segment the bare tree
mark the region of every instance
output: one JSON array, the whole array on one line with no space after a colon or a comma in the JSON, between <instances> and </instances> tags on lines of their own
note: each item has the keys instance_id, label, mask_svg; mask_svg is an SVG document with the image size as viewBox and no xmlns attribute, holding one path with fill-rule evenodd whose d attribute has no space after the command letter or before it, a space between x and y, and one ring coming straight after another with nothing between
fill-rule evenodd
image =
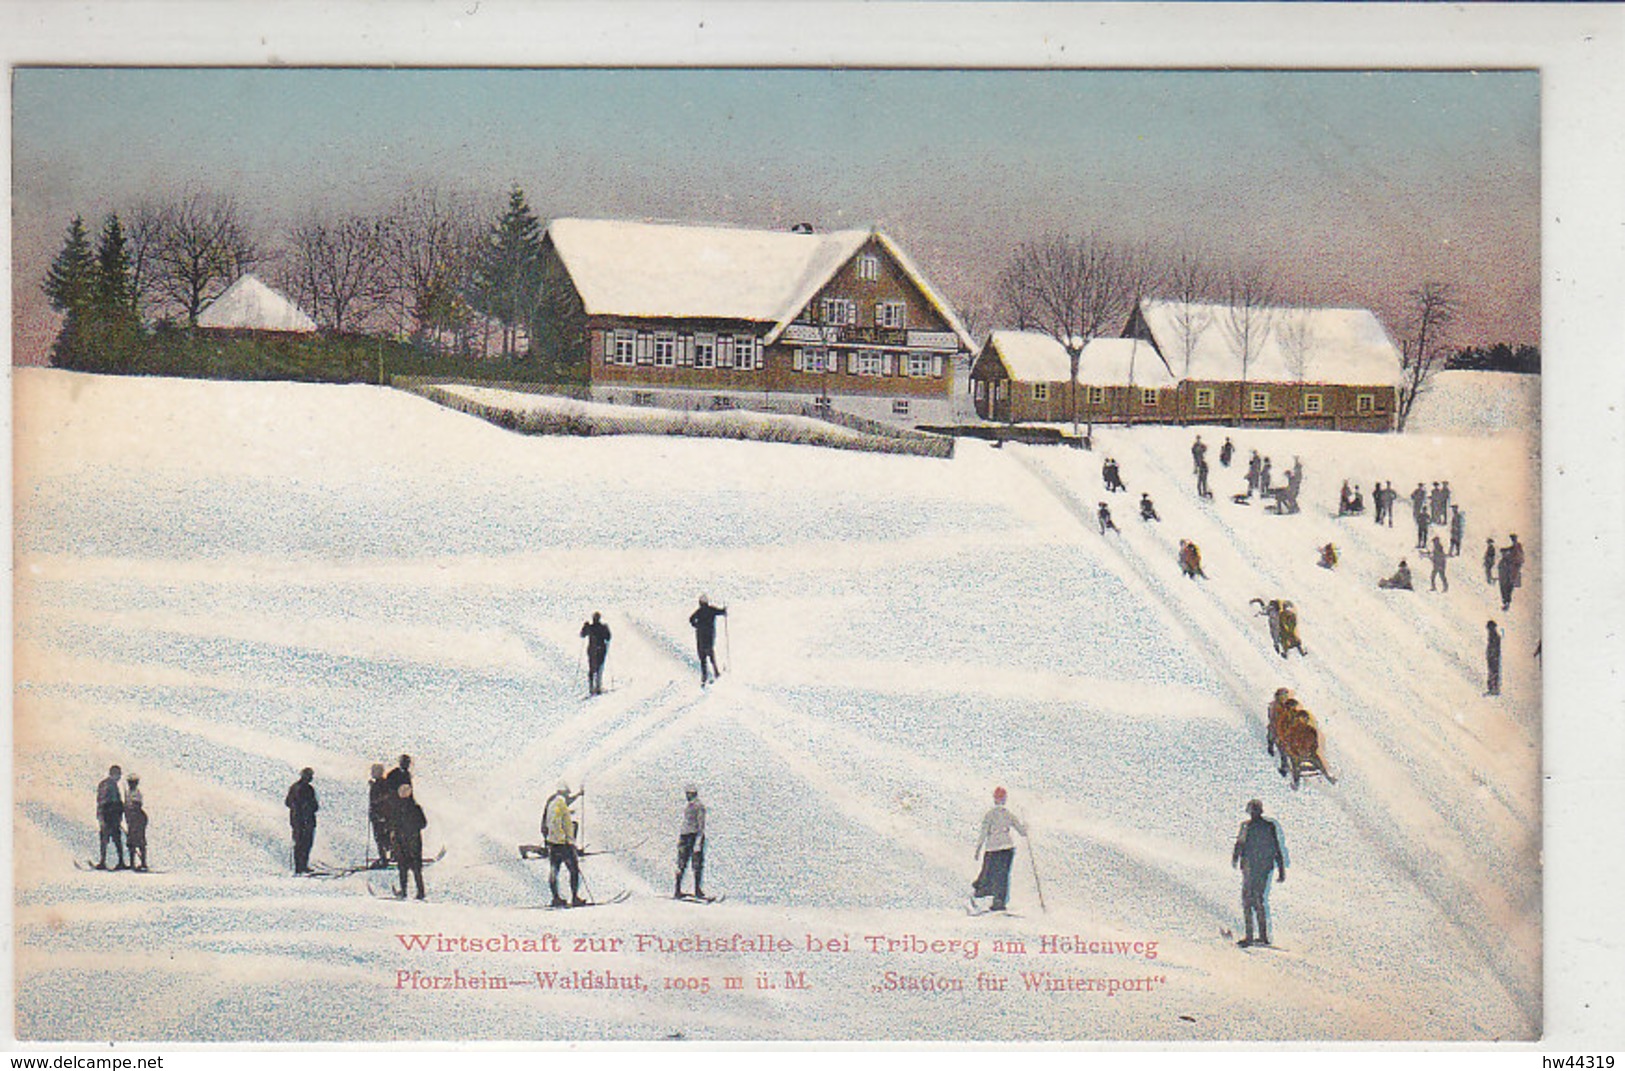
<instances>
[{"instance_id":1,"label":"bare tree","mask_svg":"<svg viewBox=\"0 0 1625 1071\"><path fill-rule=\"evenodd\" d=\"M479 223L469 203L438 190L425 188L409 192L395 205L383 239L390 288L402 326L418 337L435 338L449 331L461 346L466 344L473 317L468 298L475 253L480 239Z\"/></svg>"},{"instance_id":2,"label":"bare tree","mask_svg":"<svg viewBox=\"0 0 1625 1071\"><path fill-rule=\"evenodd\" d=\"M1275 334L1289 371L1299 383L1304 382L1307 378L1312 356L1316 349L1319 341L1315 331L1313 319L1307 310L1297 309L1283 312L1275 326Z\"/></svg>"},{"instance_id":3,"label":"bare tree","mask_svg":"<svg viewBox=\"0 0 1625 1071\"><path fill-rule=\"evenodd\" d=\"M1245 412L1248 379L1252 363L1262 349L1272 327L1274 295L1273 286L1263 268L1252 266L1233 270L1226 274L1224 285L1224 308L1220 316L1221 326L1232 353L1239 361L1241 367L1240 390L1240 413Z\"/></svg>"},{"instance_id":4,"label":"bare tree","mask_svg":"<svg viewBox=\"0 0 1625 1071\"><path fill-rule=\"evenodd\" d=\"M1018 329L1043 332L1058 342L1069 355L1071 407L1075 433L1078 421L1076 392L1081 352L1086 341L1101 334L1108 324L1125 317L1143 291L1147 280L1146 258L1095 236L1054 236L1022 244L997 279L997 295L1005 313Z\"/></svg>"},{"instance_id":5,"label":"bare tree","mask_svg":"<svg viewBox=\"0 0 1625 1071\"><path fill-rule=\"evenodd\" d=\"M1403 374L1397 400L1397 430L1403 431L1416 400L1426 389L1433 376L1448 360L1448 333L1460 310L1461 304L1454 283L1429 280L1407 294L1406 336L1401 343Z\"/></svg>"},{"instance_id":6,"label":"bare tree","mask_svg":"<svg viewBox=\"0 0 1625 1071\"><path fill-rule=\"evenodd\" d=\"M154 270L153 293L163 302L185 315L189 324L195 324L200 311L245 272L262 259L234 197L193 190L158 210L157 241L152 253Z\"/></svg>"},{"instance_id":7,"label":"bare tree","mask_svg":"<svg viewBox=\"0 0 1625 1071\"><path fill-rule=\"evenodd\" d=\"M152 202L143 202L122 214L127 221L125 233L130 269L129 280L129 294L132 307L141 317L158 302L159 249L163 239L164 209Z\"/></svg>"},{"instance_id":8,"label":"bare tree","mask_svg":"<svg viewBox=\"0 0 1625 1071\"><path fill-rule=\"evenodd\" d=\"M1156 279L1156 289L1165 300L1173 333L1170 348L1176 351L1164 355L1181 376L1189 376L1191 357L1201 337L1213 323L1214 315L1212 304L1222 281L1209 259L1201 251L1184 247L1165 261Z\"/></svg>"},{"instance_id":9,"label":"bare tree","mask_svg":"<svg viewBox=\"0 0 1625 1071\"><path fill-rule=\"evenodd\" d=\"M289 232L289 285L295 297L319 323L339 333L378 312L388 295L387 276L384 267L387 228L383 220L358 216L330 219L312 214Z\"/></svg>"}]
</instances>

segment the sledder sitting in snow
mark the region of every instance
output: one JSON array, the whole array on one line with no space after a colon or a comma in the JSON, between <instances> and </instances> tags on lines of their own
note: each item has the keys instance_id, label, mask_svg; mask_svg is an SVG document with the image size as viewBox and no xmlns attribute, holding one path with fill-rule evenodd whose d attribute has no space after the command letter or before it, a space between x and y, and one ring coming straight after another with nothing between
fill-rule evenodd
<instances>
[{"instance_id":1,"label":"sledder sitting in snow","mask_svg":"<svg viewBox=\"0 0 1625 1071\"><path fill-rule=\"evenodd\" d=\"M1200 552L1195 543L1181 539L1178 558L1182 572L1187 578L1206 577L1202 567Z\"/></svg>"},{"instance_id":2,"label":"sledder sitting in snow","mask_svg":"<svg viewBox=\"0 0 1625 1071\"><path fill-rule=\"evenodd\" d=\"M1329 543L1320 548L1320 556L1317 564L1322 568L1330 570L1335 568L1338 563L1339 557L1335 544Z\"/></svg>"},{"instance_id":3,"label":"sledder sitting in snow","mask_svg":"<svg viewBox=\"0 0 1625 1071\"><path fill-rule=\"evenodd\" d=\"M1380 589L1413 590L1412 578L1406 561L1402 559L1395 574L1391 577L1379 580L1378 585Z\"/></svg>"},{"instance_id":4,"label":"sledder sitting in snow","mask_svg":"<svg viewBox=\"0 0 1625 1071\"><path fill-rule=\"evenodd\" d=\"M1103 501L1098 504L1097 514L1102 536L1108 531L1119 531L1113 520L1107 503Z\"/></svg>"},{"instance_id":5,"label":"sledder sitting in snow","mask_svg":"<svg viewBox=\"0 0 1625 1071\"><path fill-rule=\"evenodd\" d=\"M1156 521L1160 522L1160 518L1157 513L1154 505L1148 493L1143 492L1140 502L1140 514L1143 521Z\"/></svg>"}]
</instances>

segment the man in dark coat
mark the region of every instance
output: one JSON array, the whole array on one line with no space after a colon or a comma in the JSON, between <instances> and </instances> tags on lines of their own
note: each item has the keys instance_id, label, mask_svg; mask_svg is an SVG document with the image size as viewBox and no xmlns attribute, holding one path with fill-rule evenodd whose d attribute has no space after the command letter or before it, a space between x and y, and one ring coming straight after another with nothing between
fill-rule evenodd
<instances>
[{"instance_id":1,"label":"man in dark coat","mask_svg":"<svg viewBox=\"0 0 1625 1071\"><path fill-rule=\"evenodd\" d=\"M411 783L405 783L399 787L395 817L394 846L399 876L399 887L396 891L397 898L404 899L407 893L409 875L416 877L416 899L425 899L423 872L423 853L422 832L428 824L422 808L415 800Z\"/></svg>"},{"instance_id":2,"label":"man in dark coat","mask_svg":"<svg viewBox=\"0 0 1625 1071\"><path fill-rule=\"evenodd\" d=\"M123 834L124 802L119 786L123 771L117 764L109 767L108 776L99 782L97 790L97 811L100 846L100 858L97 869L106 869L106 854L109 842L115 847L117 854L117 864L115 869L126 869Z\"/></svg>"},{"instance_id":3,"label":"man in dark coat","mask_svg":"<svg viewBox=\"0 0 1625 1071\"><path fill-rule=\"evenodd\" d=\"M307 767L302 770L298 780L289 788L284 804L288 807L293 839L294 874L310 873L309 860L316 829L319 804L313 785L313 769Z\"/></svg>"},{"instance_id":4,"label":"man in dark coat","mask_svg":"<svg viewBox=\"0 0 1625 1071\"><path fill-rule=\"evenodd\" d=\"M1485 577L1487 584L1494 584L1495 580L1494 572L1498 557L1498 553L1494 543L1493 537L1488 537L1482 561Z\"/></svg>"},{"instance_id":5,"label":"man in dark coat","mask_svg":"<svg viewBox=\"0 0 1625 1071\"><path fill-rule=\"evenodd\" d=\"M1513 590L1518 586L1518 568L1512 544L1500 550L1497 568L1497 578L1503 611L1510 611Z\"/></svg>"},{"instance_id":6,"label":"man in dark coat","mask_svg":"<svg viewBox=\"0 0 1625 1071\"><path fill-rule=\"evenodd\" d=\"M1231 463L1234 453L1234 445L1229 436L1227 436L1221 448L1219 456L1220 463L1222 467L1229 467Z\"/></svg>"},{"instance_id":7,"label":"man in dark coat","mask_svg":"<svg viewBox=\"0 0 1625 1071\"><path fill-rule=\"evenodd\" d=\"M1426 551L1429 521L1427 492L1420 481L1410 496L1413 507L1413 517L1418 531L1417 542L1417 549Z\"/></svg>"},{"instance_id":8,"label":"man in dark coat","mask_svg":"<svg viewBox=\"0 0 1625 1071\"><path fill-rule=\"evenodd\" d=\"M1502 635L1494 619L1487 621L1486 628L1487 637L1486 646L1487 680L1487 694L1493 696L1500 695L1501 677L1501 657Z\"/></svg>"},{"instance_id":9,"label":"man in dark coat","mask_svg":"<svg viewBox=\"0 0 1625 1071\"><path fill-rule=\"evenodd\" d=\"M1452 505L1449 526L1449 556L1460 556L1461 552L1465 529L1464 515L1458 506Z\"/></svg>"},{"instance_id":10,"label":"man in dark coat","mask_svg":"<svg viewBox=\"0 0 1625 1071\"><path fill-rule=\"evenodd\" d=\"M1272 873L1284 883L1287 857L1283 838L1277 825L1264 817L1262 802L1254 798L1247 804L1248 820L1241 825L1232 855L1232 866L1241 868L1243 878L1242 899L1245 920L1246 936L1237 943L1244 947L1254 944L1269 945L1268 899Z\"/></svg>"},{"instance_id":11,"label":"man in dark coat","mask_svg":"<svg viewBox=\"0 0 1625 1071\"><path fill-rule=\"evenodd\" d=\"M1432 568L1430 579L1430 591L1436 590L1438 585L1442 584L1444 592L1448 592L1449 587L1446 571L1448 555L1438 536L1434 536L1427 556Z\"/></svg>"},{"instance_id":12,"label":"man in dark coat","mask_svg":"<svg viewBox=\"0 0 1625 1071\"><path fill-rule=\"evenodd\" d=\"M587 640L586 650L588 663L589 695L601 695L603 690L603 670L611 637L611 632L608 626L602 622L599 612L594 612L590 621L583 624L580 635Z\"/></svg>"},{"instance_id":13,"label":"man in dark coat","mask_svg":"<svg viewBox=\"0 0 1625 1071\"><path fill-rule=\"evenodd\" d=\"M689 624L694 628L703 686L720 676L715 654L716 619L727 614L726 607L712 607L706 595L702 594L697 609L690 615Z\"/></svg>"}]
</instances>

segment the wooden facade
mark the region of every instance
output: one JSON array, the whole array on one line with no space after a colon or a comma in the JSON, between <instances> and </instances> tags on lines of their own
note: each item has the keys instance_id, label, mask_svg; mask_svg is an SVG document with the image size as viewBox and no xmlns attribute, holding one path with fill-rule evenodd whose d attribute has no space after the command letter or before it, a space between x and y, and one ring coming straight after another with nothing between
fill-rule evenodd
<instances>
[{"instance_id":1,"label":"wooden facade","mask_svg":"<svg viewBox=\"0 0 1625 1071\"><path fill-rule=\"evenodd\" d=\"M911 422L945 420L952 403L954 361L970 347L962 325L892 242L879 232L840 232L828 235L608 223L565 228L562 241L551 227L543 246L546 265L571 286L584 318L580 356L595 396L611 400L694 408L722 408L789 399L875 418ZM640 270L641 237L657 231L654 253L662 258L646 296L616 282L595 294L590 276L607 271L607 260L626 259L628 272ZM784 276L776 299L756 273L778 269ZM756 249L764 254L761 268L744 262ZM587 247L600 237L607 250Z\"/></svg>"},{"instance_id":2,"label":"wooden facade","mask_svg":"<svg viewBox=\"0 0 1625 1071\"><path fill-rule=\"evenodd\" d=\"M979 418L1004 423L1142 423L1164 423L1178 421L1178 390L1153 347L1143 346L1145 363L1137 379L1133 362L1125 364L1121 340L1092 340L1080 356L1076 386L1071 379L1071 360L1057 341L1030 333L994 331L972 366L969 388L974 409Z\"/></svg>"}]
</instances>

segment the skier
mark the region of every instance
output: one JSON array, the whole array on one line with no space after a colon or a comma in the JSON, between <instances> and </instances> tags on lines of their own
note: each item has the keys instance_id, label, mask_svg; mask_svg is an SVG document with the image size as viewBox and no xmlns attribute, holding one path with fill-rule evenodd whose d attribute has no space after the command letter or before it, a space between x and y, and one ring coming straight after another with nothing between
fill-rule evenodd
<instances>
[{"instance_id":1,"label":"skier","mask_svg":"<svg viewBox=\"0 0 1625 1071\"><path fill-rule=\"evenodd\" d=\"M1284 883L1288 862L1283 838L1276 823L1263 817L1263 805L1258 799L1248 801L1246 809L1250 817L1241 827L1232 853L1232 867L1240 867L1243 879L1242 896L1246 935L1238 944L1244 948L1255 944L1270 945L1268 918L1268 900L1272 872Z\"/></svg>"},{"instance_id":2,"label":"skier","mask_svg":"<svg viewBox=\"0 0 1625 1071\"><path fill-rule=\"evenodd\" d=\"M1198 576L1207 579L1202 566L1199 548L1193 542L1181 539L1179 548L1178 559L1183 574L1188 578L1194 579Z\"/></svg>"},{"instance_id":3,"label":"skier","mask_svg":"<svg viewBox=\"0 0 1625 1071\"><path fill-rule=\"evenodd\" d=\"M1485 575L1486 583L1492 585L1495 581L1494 571L1498 558L1498 553L1494 543L1493 537L1487 537L1486 546L1482 560Z\"/></svg>"},{"instance_id":4,"label":"skier","mask_svg":"<svg viewBox=\"0 0 1625 1071\"><path fill-rule=\"evenodd\" d=\"M144 800L139 787L140 777L132 773L127 779L128 790L124 807L126 830L126 842L129 849L129 863L131 869L144 872L148 870L147 845L146 834L148 817L144 809Z\"/></svg>"},{"instance_id":5,"label":"skier","mask_svg":"<svg viewBox=\"0 0 1625 1071\"><path fill-rule=\"evenodd\" d=\"M567 782L561 781L556 790L545 803L541 828L547 848L550 867L549 885L552 896L551 906L555 908L584 906L588 903L579 894L581 875L576 841L577 827L569 806L584 794L584 790L571 794ZM570 877L571 899L567 902L560 896L558 882L560 865L568 867Z\"/></svg>"},{"instance_id":6,"label":"skier","mask_svg":"<svg viewBox=\"0 0 1625 1071\"><path fill-rule=\"evenodd\" d=\"M383 795L384 815L388 828L389 843L393 853L397 815L400 808L400 788L404 785L411 785L413 781L411 772L412 760L408 754L402 754L398 759L397 765L387 773L384 784L385 788Z\"/></svg>"},{"instance_id":7,"label":"skier","mask_svg":"<svg viewBox=\"0 0 1625 1071\"><path fill-rule=\"evenodd\" d=\"M378 852L376 863L381 866L390 860L390 853L392 801L388 784L385 778L385 766L381 763L374 763L370 769L368 815L370 827Z\"/></svg>"},{"instance_id":8,"label":"skier","mask_svg":"<svg viewBox=\"0 0 1625 1071\"><path fill-rule=\"evenodd\" d=\"M726 608L712 607L706 595L700 594L698 608L690 615L689 623L695 630L697 650L701 672L702 688L713 679L720 677L715 655L716 618L727 614Z\"/></svg>"},{"instance_id":9,"label":"skier","mask_svg":"<svg viewBox=\"0 0 1625 1071\"><path fill-rule=\"evenodd\" d=\"M109 767L108 776L99 782L97 790L97 810L100 846L100 858L96 868L106 870L106 852L110 842L115 848L117 853L117 870L126 869L123 838L124 803L119 787L122 771L118 764Z\"/></svg>"},{"instance_id":10,"label":"skier","mask_svg":"<svg viewBox=\"0 0 1625 1071\"><path fill-rule=\"evenodd\" d=\"M1449 590L1448 579L1446 575L1446 566L1448 555L1438 536L1433 536L1431 546L1428 555L1432 568L1430 579L1430 591L1436 590L1438 585L1442 583L1445 593Z\"/></svg>"},{"instance_id":11,"label":"skier","mask_svg":"<svg viewBox=\"0 0 1625 1071\"><path fill-rule=\"evenodd\" d=\"M600 695L603 691L603 669L607 656L608 645L611 639L611 631L601 620L600 613L595 611L590 621L583 624L579 635L587 640L587 651L589 686L589 695Z\"/></svg>"},{"instance_id":12,"label":"skier","mask_svg":"<svg viewBox=\"0 0 1625 1071\"><path fill-rule=\"evenodd\" d=\"M694 899L706 899L703 890L703 877L705 842L706 806L699 800L697 786L691 783L685 786L686 801L679 828L676 875L673 898L683 899L682 884L685 871L692 863L694 881Z\"/></svg>"},{"instance_id":13,"label":"skier","mask_svg":"<svg viewBox=\"0 0 1625 1071\"><path fill-rule=\"evenodd\" d=\"M1487 695L1496 696L1500 695L1501 679L1501 657L1502 635L1494 619L1487 621L1486 628L1487 637L1486 646L1487 681Z\"/></svg>"},{"instance_id":14,"label":"skier","mask_svg":"<svg viewBox=\"0 0 1625 1071\"><path fill-rule=\"evenodd\" d=\"M315 835L319 802L313 786L313 769L307 767L301 770L299 778L289 789L285 798L285 804L289 810L290 825L292 829L294 874L310 873L309 858Z\"/></svg>"},{"instance_id":15,"label":"skier","mask_svg":"<svg viewBox=\"0 0 1625 1071\"><path fill-rule=\"evenodd\" d=\"M1097 515L1101 532L1103 536L1108 530L1119 531L1113 520L1107 502L1101 501L1098 505Z\"/></svg>"},{"instance_id":16,"label":"skier","mask_svg":"<svg viewBox=\"0 0 1625 1071\"><path fill-rule=\"evenodd\" d=\"M1156 521L1160 522L1160 518L1148 493L1142 492L1142 496L1140 502L1140 514L1143 521Z\"/></svg>"},{"instance_id":17,"label":"skier","mask_svg":"<svg viewBox=\"0 0 1625 1071\"><path fill-rule=\"evenodd\" d=\"M1330 570L1336 568L1339 558L1335 544L1329 543L1319 549L1320 557L1317 563L1321 568Z\"/></svg>"},{"instance_id":18,"label":"skier","mask_svg":"<svg viewBox=\"0 0 1625 1071\"><path fill-rule=\"evenodd\" d=\"M1219 458L1222 467L1230 467L1234 454L1234 446L1229 436L1226 436L1225 440L1221 447Z\"/></svg>"},{"instance_id":19,"label":"skier","mask_svg":"<svg viewBox=\"0 0 1625 1071\"><path fill-rule=\"evenodd\" d=\"M1379 580L1378 587L1384 589L1404 590L1409 591L1414 589L1411 574L1407 562L1402 559L1396 572L1392 577Z\"/></svg>"},{"instance_id":20,"label":"skier","mask_svg":"<svg viewBox=\"0 0 1625 1071\"><path fill-rule=\"evenodd\" d=\"M408 782L399 786L395 811L394 850L399 876L399 886L394 893L399 900L407 898L408 876L415 877L417 900L425 899L422 832L428 824L424 811L415 799L412 785Z\"/></svg>"},{"instance_id":21,"label":"skier","mask_svg":"<svg viewBox=\"0 0 1625 1071\"><path fill-rule=\"evenodd\" d=\"M1005 804L1007 793L1003 787L996 787L993 794L994 805L984 816L972 858L982 858L981 870L973 885L972 898L992 897L991 911L1001 912L1006 910L1009 890L1009 875L1015 852L1011 829L1026 837L1028 833L1023 823L1007 810Z\"/></svg>"}]
</instances>

